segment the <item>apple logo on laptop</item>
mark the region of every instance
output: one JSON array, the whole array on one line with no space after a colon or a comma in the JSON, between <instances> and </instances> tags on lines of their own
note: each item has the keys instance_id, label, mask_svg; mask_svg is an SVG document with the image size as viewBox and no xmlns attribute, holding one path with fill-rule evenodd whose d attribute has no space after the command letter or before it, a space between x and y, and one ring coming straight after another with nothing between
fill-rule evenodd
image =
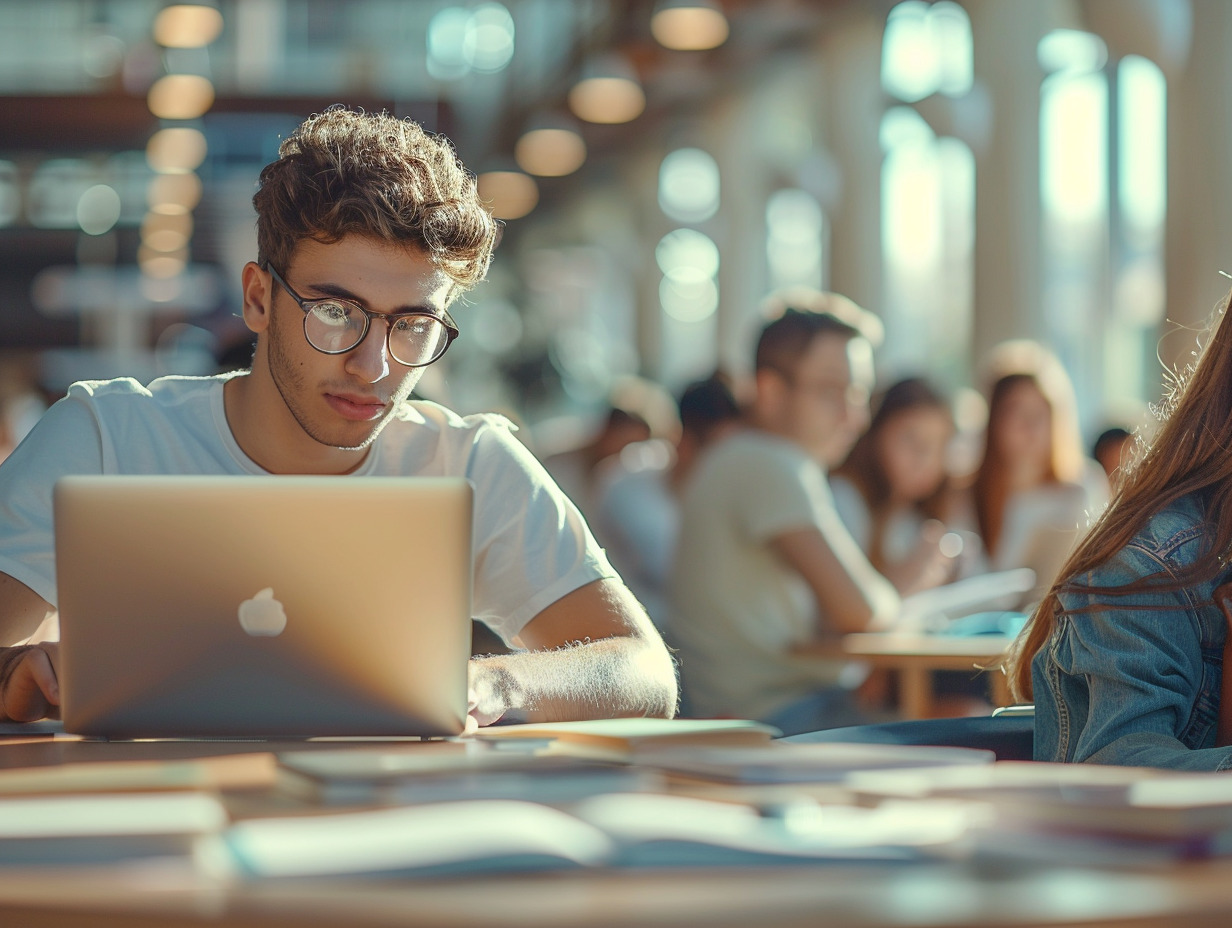
<instances>
[{"instance_id":1,"label":"apple logo on laptop","mask_svg":"<svg viewBox=\"0 0 1232 928\"><path fill-rule=\"evenodd\" d=\"M252 636L274 637L280 634L286 628L287 618L282 602L275 600L272 588L267 587L257 592L253 597L242 602L238 610L239 623L246 633Z\"/></svg>"}]
</instances>

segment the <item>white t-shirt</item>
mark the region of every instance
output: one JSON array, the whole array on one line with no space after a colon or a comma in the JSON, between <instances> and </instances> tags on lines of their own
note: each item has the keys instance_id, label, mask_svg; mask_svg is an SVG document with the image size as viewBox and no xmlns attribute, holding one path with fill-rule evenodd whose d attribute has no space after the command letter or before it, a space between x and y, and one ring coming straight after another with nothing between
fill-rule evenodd
<instances>
[{"instance_id":1,"label":"white t-shirt","mask_svg":"<svg viewBox=\"0 0 1232 928\"><path fill-rule=\"evenodd\" d=\"M662 627L666 610L666 587L672 572L679 525L679 502L669 482L675 453L667 443L656 439L631 444L604 462L599 475L596 512L589 522L612 562L657 625Z\"/></svg>"},{"instance_id":2,"label":"white t-shirt","mask_svg":"<svg viewBox=\"0 0 1232 928\"><path fill-rule=\"evenodd\" d=\"M460 416L434 403L414 401L384 428L355 476L464 476L474 485L474 563L473 608L476 616L510 644L537 613L566 594L594 580L616 576L575 506L561 493L529 451L513 436L510 422L497 415ZM0 568L54 605L56 600L51 488L65 474L267 474L237 444L226 421L222 386L233 374L210 377L163 377L145 387L130 378L73 384L65 398L53 405L17 449L0 466Z\"/></svg>"},{"instance_id":3,"label":"white t-shirt","mask_svg":"<svg viewBox=\"0 0 1232 928\"><path fill-rule=\"evenodd\" d=\"M872 546L873 520L869 506L863 495L853 482L842 476L830 476L830 485L836 509L845 526L864 552L868 554ZM882 550L884 560L891 565L901 562L913 554L919 542L926 519L919 512L912 509L900 509L891 513L883 529Z\"/></svg>"},{"instance_id":4,"label":"white t-shirt","mask_svg":"<svg viewBox=\"0 0 1232 928\"><path fill-rule=\"evenodd\" d=\"M785 532L813 527L820 531L837 557L857 575L871 573L871 568L837 515L824 471L798 444L750 429L722 440L705 454L682 496L680 534L671 589L670 637L679 650L684 688L693 710L699 714L765 718L781 707L840 681L845 663L792 657L790 647L816 637L819 625L814 596L802 578L775 555L768 542Z\"/></svg>"}]
</instances>

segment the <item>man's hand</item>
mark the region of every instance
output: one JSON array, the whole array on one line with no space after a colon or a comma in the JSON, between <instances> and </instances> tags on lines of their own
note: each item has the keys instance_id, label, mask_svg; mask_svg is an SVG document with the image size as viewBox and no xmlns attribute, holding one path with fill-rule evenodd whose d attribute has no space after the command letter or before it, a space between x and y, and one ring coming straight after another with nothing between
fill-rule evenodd
<instances>
[{"instance_id":1,"label":"man's hand","mask_svg":"<svg viewBox=\"0 0 1232 928\"><path fill-rule=\"evenodd\" d=\"M560 598L525 625L513 645L526 650L471 659L468 670L468 732L504 719L508 721L545 722L636 716L672 717L677 697L675 672L671 656L646 614L622 583L614 578L592 582Z\"/></svg>"},{"instance_id":2,"label":"man's hand","mask_svg":"<svg viewBox=\"0 0 1232 928\"><path fill-rule=\"evenodd\" d=\"M513 683L512 675L493 662L473 659L468 663L468 714L465 731L469 733L480 727L485 727L498 721L514 703L510 698L509 690Z\"/></svg>"},{"instance_id":3,"label":"man's hand","mask_svg":"<svg viewBox=\"0 0 1232 928\"><path fill-rule=\"evenodd\" d=\"M27 645L0 649L0 718L18 722L33 721L48 717L58 717L60 700L56 666L58 662L58 644L54 642L43 642L36 645Z\"/></svg>"}]
</instances>

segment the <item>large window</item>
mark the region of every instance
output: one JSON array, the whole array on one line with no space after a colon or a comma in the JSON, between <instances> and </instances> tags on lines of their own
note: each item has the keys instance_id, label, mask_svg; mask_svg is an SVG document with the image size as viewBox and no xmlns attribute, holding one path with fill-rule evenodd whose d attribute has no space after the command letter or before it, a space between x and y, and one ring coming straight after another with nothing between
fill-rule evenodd
<instances>
[{"instance_id":1,"label":"large window","mask_svg":"<svg viewBox=\"0 0 1232 928\"><path fill-rule=\"evenodd\" d=\"M1133 416L1132 407L1158 395L1159 374L1154 355L1155 331L1164 314L1163 228L1166 209L1165 82L1161 71L1149 61L1134 56L1109 64L1104 44L1095 34L1059 29L1040 42L1039 58L1048 74L1041 87L1041 188L1044 278L1042 315L1052 343L1074 378L1084 419L1095 432L1103 419Z\"/></svg>"},{"instance_id":2,"label":"large window","mask_svg":"<svg viewBox=\"0 0 1232 928\"><path fill-rule=\"evenodd\" d=\"M894 375L925 372L956 385L967 377L972 309L975 165L971 149L957 138L939 134L912 104L927 97L959 98L972 88L972 40L969 20L961 7L948 1L931 4L910 0L897 6L889 13L883 42L882 85L886 93L904 102L887 110L882 121L882 242L886 336L880 364Z\"/></svg>"}]
</instances>

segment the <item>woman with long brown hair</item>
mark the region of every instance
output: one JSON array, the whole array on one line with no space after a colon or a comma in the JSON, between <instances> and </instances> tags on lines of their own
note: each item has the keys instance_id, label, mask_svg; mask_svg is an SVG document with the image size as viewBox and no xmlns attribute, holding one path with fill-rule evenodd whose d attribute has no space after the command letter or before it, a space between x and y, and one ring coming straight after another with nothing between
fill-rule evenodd
<instances>
[{"instance_id":1,"label":"woman with long brown hair","mask_svg":"<svg viewBox=\"0 0 1232 928\"><path fill-rule=\"evenodd\" d=\"M1109 507L1071 555L1019 639L1007 669L1016 698L1036 704L1035 759L1215 770L1232 766L1232 696L1225 702L1224 648L1228 642L1229 598L1232 594L1232 488L1232 334L1225 301L1195 366L1177 375L1155 438L1130 463Z\"/></svg>"},{"instance_id":2,"label":"woman with long brown hair","mask_svg":"<svg viewBox=\"0 0 1232 928\"><path fill-rule=\"evenodd\" d=\"M897 381L874 399L874 412L868 429L857 441L845 461L829 476L835 505L848 530L867 555L871 564L904 595L924 590L954 578L955 561L942 551L949 489L947 453L956 429L948 399L925 379L913 377Z\"/></svg>"},{"instance_id":3,"label":"woman with long brown hair","mask_svg":"<svg viewBox=\"0 0 1232 928\"><path fill-rule=\"evenodd\" d=\"M1073 386L1058 357L1036 341L1018 340L996 345L985 361L984 379L987 384L988 414L983 457L955 511L955 524L974 532L983 550L977 569L1000 570L1029 567L1037 571L1039 586L1025 601L1034 604L1052 581L1064 555L1107 502L1108 484L1099 466L1084 456Z\"/></svg>"}]
</instances>

